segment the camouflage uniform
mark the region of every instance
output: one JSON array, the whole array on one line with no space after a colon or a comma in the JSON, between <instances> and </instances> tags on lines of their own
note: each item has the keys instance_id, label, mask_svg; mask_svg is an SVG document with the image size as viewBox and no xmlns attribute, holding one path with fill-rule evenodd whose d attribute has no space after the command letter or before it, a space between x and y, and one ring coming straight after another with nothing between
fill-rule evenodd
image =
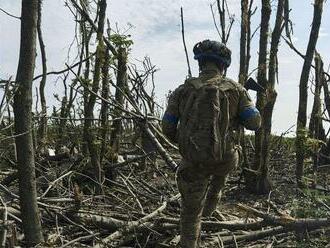
<instances>
[{"instance_id":1,"label":"camouflage uniform","mask_svg":"<svg viewBox=\"0 0 330 248\"><path fill-rule=\"evenodd\" d=\"M198 247L201 225L201 216L210 216L216 208L221 195L221 190L224 186L228 173L237 166L238 162L237 139L237 131L240 124L251 130L256 130L260 125L260 115L258 111L254 106L246 90L239 84L229 79L222 76L214 63L208 63L202 70L199 77L188 79L186 83L178 87L170 96L167 108L162 121L162 128L165 135L173 142L177 142L179 120L183 113L184 104L185 100L186 84L194 80L198 80L202 82L214 79L221 80L221 87L227 88L230 93L228 97L229 103L230 129L226 141L226 151L223 157L223 161L217 166L194 165L189 161L183 157L177 172L177 184L182 197L181 216L181 246L185 248L193 248Z\"/></svg>"}]
</instances>

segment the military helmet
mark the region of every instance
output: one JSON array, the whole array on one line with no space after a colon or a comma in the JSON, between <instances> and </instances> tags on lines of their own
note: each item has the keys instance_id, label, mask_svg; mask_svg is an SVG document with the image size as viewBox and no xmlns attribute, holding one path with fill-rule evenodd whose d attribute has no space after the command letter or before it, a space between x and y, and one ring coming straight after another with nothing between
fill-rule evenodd
<instances>
[{"instance_id":1,"label":"military helmet","mask_svg":"<svg viewBox=\"0 0 330 248\"><path fill-rule=\"evenodd\" d=\"M202 61L212 61L216 63L217 64L221 64L225 66L226 68L230 66L231 62L231 50L228 48L223 44L217 41L205 40L200 42L199 42L195 45L193 49L194 55L194 59L198 60L199 62Z\"/></svg>"}]
</instances>

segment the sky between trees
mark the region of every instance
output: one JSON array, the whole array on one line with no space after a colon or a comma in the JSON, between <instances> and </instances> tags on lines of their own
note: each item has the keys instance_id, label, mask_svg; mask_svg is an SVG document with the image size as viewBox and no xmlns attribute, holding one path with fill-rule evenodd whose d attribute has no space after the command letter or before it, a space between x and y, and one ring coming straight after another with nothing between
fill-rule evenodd
<instances>
[{"instance_id":1,"label":"sky between trees","mask_svg":"<svg viewBox=\"0 0 330 248\"><path fill-rule=\"evenodd\" d=\"M198 76L197 62L193 60L192 48L194 44L203 39L220 39L214 26L210 9L210 0L183 0L179 1L171 0L162 1L152 0L110 0L108 4L108 14L113 29L117 26L121 33L131 34L134 42L131 53L130 62L137 63L147 54L160 70L156 75L156 92L159 103L163 103L167 92L175 88L184 81L187 74L187 69L181 37L180 16L180 7L183 6L184 10L186 39L193 75ZM70 51L70 44L74 41L75 25L72 14L65 6L65 0L44 0L43 9L43 29L47 55L48 71L64 69L69 54L70 63L74 62L76 52L74 43ZM278 95L273 118L273 132L279 134L285 131L296 122L298 98L298 86L303 60L297 55L282 41L279 50L279 85L277 85ZM18 61L20 25L19 21L0 12L0 30L2 38L0 40L0 79L7 79L11 76L15 77ZM293 40L296 46L303 54L306 50L313 11L312 0L291 0L290 5L294 31ZM232 64L228 71L228 76L237 81L239 66L240 0L230 0L229 5L230 12L235 15L235 21L228 45L232 51ZM317 45L317 49L323 58L326 70L328 68L330 49L329 43L330 35L330 10L329 3L325 3L319 40ZM53 94L62 95L62 85L58 77L49 77L46 88L48 100L48 104L57 104ZM14 15L19 16L20 12L21 1L1 0L0 7ZM252 41L252 48L251 71L257 66L259 32ZM252 30L260 21L260 7L253 17ZM38 55L35 75L39 74L41 70L41 59ZM309 97L309 114L312 102ZM273 6L273 19L275 14L275 6ZM35 87L40 82L36 80ZM256 77L256 72L251 75ZM259 1L255 1L258 6Z\"/></svg>"}]
</instances>

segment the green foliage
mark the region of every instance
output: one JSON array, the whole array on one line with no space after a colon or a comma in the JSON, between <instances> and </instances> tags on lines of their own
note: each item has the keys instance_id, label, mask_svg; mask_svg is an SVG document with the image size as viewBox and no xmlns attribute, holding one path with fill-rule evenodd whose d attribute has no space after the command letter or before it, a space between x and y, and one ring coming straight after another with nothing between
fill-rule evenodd
<instances>
[{"instance_id":1,"label":"green foliage","mask_svg":"<svg viewBox=\"0 0 330 248\"><path fill-rule=\"evenodd\" d=\"M301 198L297 198L293 200L292 204L292 208L293 214L296 218L323 218L330 217L330 214L328 210L323 206L322 206L321 202L323 202L328 205L330 204L330 195L326 195L321 192L317 190L308 189L304 189L302 192L306 195Z\"/></svg>"},{"instance_id":2,"label":"green foliage","mask_svg":"<svg viewBox=\"0 0 330 248\"><path fill-rule=\"evenodd\" d=\"M101 61L101 65L103 63L105 55L105 50L106 52L105 46L103 42L103 40L101 40L98 44L96 52L96 57Z\"/></svg>"},{"instance_id":3,"label":"green foliage","mask_svg":"<svg viewBox=\"0 0 330 248\"><path fill-rule=\"evenodd\" d=\"M327 234L324 233L319 236L318 239L314 240L315 239L311 240L307 238L302 240L297 241L295 245L295 247L300 248L325 248L328 243L328 239Z\"/></svg>"},{"instance_id":4,"label":"green foliage","mask_svg":"<svg viewBox=\"0 0 330 248\"><path fill-rule=\"evenodd\" d=\"M307 138L305 147L306 151L306 153L312 155L316 153L321 149L322 145L326 145L327 144L323 141L318 139L312 138Z\"/></svg>"},{"instance_id":5,"label":"green foliage","mask_svg":"<svg viewBox=\"0 0 330 248\"><path fill-rule=\"evenodd\" d=\"M110 40L115 46L120 47L124 47L129 48L134 43L130 35L123 35L117 34L113 34L111 35L110 36Z\"/></svg>"},{"instance_id":6,"label":"green foliage","mask_svg":"<svg viewBox=\"0 0 330 248\"><path fill-rule=\"evenodd\" d=\"M318 152L321 149L322 145L327 145L321 140L320 140L313 138L308 137L308 130L304 128L302 128L297 131L296 144L297 153L298 152L302 152L307 156L311 156Z\"/></svg>"}]
</instances>

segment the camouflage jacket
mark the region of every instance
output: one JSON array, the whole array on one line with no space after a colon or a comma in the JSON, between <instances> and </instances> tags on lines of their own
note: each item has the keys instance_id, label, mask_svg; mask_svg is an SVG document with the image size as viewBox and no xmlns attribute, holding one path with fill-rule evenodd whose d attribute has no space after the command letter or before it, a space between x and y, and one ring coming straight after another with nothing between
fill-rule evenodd
<instances>
[{"instance_id":1,"label":"camouflage jacket","mask_svg":"<svg viewBox=\"0 0 330 248\"><path fill-rule=\"evenodd\" d=\"M180 125L180 118L183 114L184 108L188 93L189 87L186 86L189 84L198 84L211 81L221 81L219 86L228 92L230 122L229 123L230 131L234 132L241 125L250 130L256 130L260 127L261 119L259 111L255 107L247 91L243 86L228 78L222 76L217 72L213 70L202 72L199 77L187 79L185 83L181 85L170 95L167 108L162 119L162 128L165 135L173 142L177 142L177 135L178 125Z\"/></svg>"}]
</instances>

